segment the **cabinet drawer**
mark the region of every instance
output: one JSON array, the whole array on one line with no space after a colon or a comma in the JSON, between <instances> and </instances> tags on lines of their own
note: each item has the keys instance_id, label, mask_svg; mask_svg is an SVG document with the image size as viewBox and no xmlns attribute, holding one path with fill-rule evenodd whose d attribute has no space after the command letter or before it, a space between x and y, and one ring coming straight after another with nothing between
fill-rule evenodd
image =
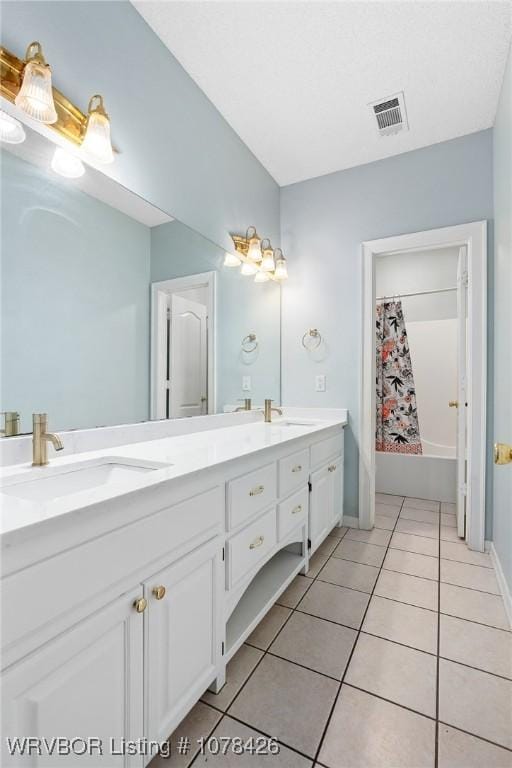
<instances>
[{"instance_id":1,"label":"cabinet drawer","mask_svg":"<svg viewBox=\"0 0 512 768\"><path fill-rule=\"evenodd\" d=\"M278 540L281 540L299 524L306 519L308 512L309 491L307 486L278 505Z\"/></svg>"},{"instance_id":2,"label":"cabinet drawer","mask_svg":"<svg viewBox=\"0 0 512 768\"><path fill-rule=\"evenodd\" d=\"M228 542L228 588L232 587L251 571L267 554L276 545L276 508L274 507L231 538Z\"/></svg>"},{"instance_id":3,"label":"cabinet drawer","mask_svg":"<svg viewBox=\"0 0 512 768\"><path fill-rule=\"evenodd\" d=\"M325 463L331 457L337 454L343 454L344 435L342 431L341 433L316 443L311 446L311 467L314 468L318 467Z\"/></svg>"},{"instance_id":4,"label":"cabinet drawer","mask_svg":"<svg viewBox=\"0 0 512 768\"><path fill-rule=\"evenodd\" d=\"M305 449L279 460L278 464L279 470L279 495L281 498L285 497L296 488L301 487L307 480L309 472L309 450Z\"/></svg>"},{"instance_id":5,"label":"cabinet drawer","mask_svg":"<svg viewBox=\"0 0 512 768\"><path fill-rule=\"evenodd\" d=\"M277 496L276 479L276 464L272 463L264 466L250 473L244 475L228 483L228 529L234 529L260 511L264 509L274 502Z\"/></svg>"}]
</instances>

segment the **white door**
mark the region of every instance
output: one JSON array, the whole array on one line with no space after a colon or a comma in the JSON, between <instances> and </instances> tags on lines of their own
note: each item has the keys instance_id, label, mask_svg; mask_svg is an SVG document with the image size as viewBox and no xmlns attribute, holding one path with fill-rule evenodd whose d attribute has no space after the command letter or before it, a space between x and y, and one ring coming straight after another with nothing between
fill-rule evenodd
<instances>
[{"instance_id":1,"label":"white door","mask_svg":"<svg viewBox=\"0 0 512 768\"><path fill-rule=\"evenodd\" d=\"M144 583L145 595L148 601L147 620L146 694L147 710L147 734L149 739L163 740L167 738L188 711L213 681L221 651L217 622L220 609L219 600L220 572L220 542L216 539L160 572Z\"/></svg>"},{"instance_id":2,"label":"white door","mask_svg":"<svg viewBox=\"0 0 512 768\"><path fill-rule=\"evenodd\" d=\"M143 738L143 614L137 613L133 605L141 593L140 588L125 595L11 667L2 676L2 767L25 765L52 768L75 766L133 768L142 766L142 756L111 755L121 748L121 740L134 740ZM101 740L102 752L94 748L90 754L33 754L31 758L10 757L6 738L11 737L46 737L49 743L56 736L72 739L94 737ZM111 738L115 747L111 751Z\"/></svg>"},{"instance_id":3,"label":"white door","mask_svg":"<svg viewBox=\"0 0 512 768\"><path fill-rule=\"evenodd\" d=\"M172 295L170 303L169 363L169 418L176 418L201 415L208 413L207 400L207 311L205 305L177 295Z\"/></svg>"},{"instance_id":4,"label":"white door","mask_svg":"<svg viewBox=\"0 0 512 768\"><path fill-rule=\"evenodd\" d=\"M466 531L467 474L467 336L467 249L464 245L459 252L457 282L457 404L457 438L456 445L457 479L456 503L457 511L457 531L459 537L464 538Z\"/></svg>"}]
</instances>

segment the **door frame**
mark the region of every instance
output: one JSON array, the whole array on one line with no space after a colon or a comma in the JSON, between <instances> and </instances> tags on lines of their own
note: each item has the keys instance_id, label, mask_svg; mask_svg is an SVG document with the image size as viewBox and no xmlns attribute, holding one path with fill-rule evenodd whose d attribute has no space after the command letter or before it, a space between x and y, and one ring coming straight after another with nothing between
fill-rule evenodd
<instances>
[{"instance_id":1,"label":"door frame","mask_svg":"<svg viewBox=\"0 0 512 768\"><path fill-rule=\"evenodd\" d=\"M166 300L169 295L203 287L207 289L207 343L208 407L207 411L208 415L215 413L216 377L215 355L216 351L216 289L217 275L216 271L212 271L151 283L151 313L150 388L150 419L157 419L158 395L158 386L159 372L164 364L167 352L161 331L163 318L159 315L162 304L162 297Z\"/></svg>"},{"instance_id":2,"label":"door frame","mask_svg":"<svg viewBox=\"0 0 512 768\"><path fill-rule=\"evenodd\" d=\"M484 551L485 535L486 406L487 374L487 221L481 221L362 242L362 360L361 365L359 469L359 526L370 530L375 524L375 446L376 408L375 377L376 373L375 350L375 265L377 257L392 253L417 251L465 245L467 249L468 275L468 329L467 396L468 400L467 441L468 451L467 460L466 541L471 549Z\"/></svg>"}]
</instances>

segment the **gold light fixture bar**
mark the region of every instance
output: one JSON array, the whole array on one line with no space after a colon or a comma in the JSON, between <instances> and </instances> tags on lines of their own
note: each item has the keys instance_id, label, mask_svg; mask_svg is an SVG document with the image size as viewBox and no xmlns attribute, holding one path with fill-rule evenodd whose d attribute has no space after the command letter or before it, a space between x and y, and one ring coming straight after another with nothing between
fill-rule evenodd
<instances>
[{"instance_id":1,"label":"gold light fixture bar","mask_svg":"<svg viewBox=\"0 0 512 768\"><path fill-rule=\"evenodd\" d=\"M236 235L230 234L233 241L236 252L241 261L254 267L256 272L262 271L258 264L248 257L249 241L245 236ZM268 278L276 282L280 282L274 278L273 274L267 272Z\"/></svg>"},{"instance_id":2,"label":"gold light fixture bar","mask_svg":"<svg viewBox=\"0 0 512 768\"><path fill-rule=\"evenodd\" d=\"M87 121L87 116L53 86L54 102L58 118L56 122L48 126L70 141L77 145L81 144ZM17 57L4 48L0 46L0 94L13 104L21 87L25 65L25 61Z\"/></svg>"}]
</instances>

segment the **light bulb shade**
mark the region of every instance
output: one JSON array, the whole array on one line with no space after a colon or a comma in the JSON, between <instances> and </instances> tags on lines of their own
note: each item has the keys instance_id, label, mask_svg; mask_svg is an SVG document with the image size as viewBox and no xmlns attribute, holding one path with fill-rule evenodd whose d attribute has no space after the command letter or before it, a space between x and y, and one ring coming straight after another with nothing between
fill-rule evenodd
<instances>
[{"instance_id":1,"label":"light bulb shade","mask_svg":"<svg viewBox=\"0 0 512 768\"><path fill-rule=\"evenodd\" d=\"M64 177L72 179L81 177L85 172L85 167L79 158L63 149L59 147L57 147L54 153L51 165L52 169L58 174Z\"/></svg>"},{"instance_id":2,"label":"light bulb shade","mask_svg":"<svg viewBox=\"0 0 512 768\"><path fill-rule=\"evenodd\" d=\"M243 261L241 268L241 274L247 276L255 275L258 270L256 264Z\"/></svg>"},{"instance_id":3,"label":"light bulb shade","mask_svg":"<svg viewBox=\"0 0 512 768\"><path fill-rule=\"evenodd\" d=\"M51 76L51 69L45 60L39 42L33 42L28 46L26 54L26 63L23 74L23 79L21 87L15 98L15 104L33 119L46 124L51 124L56 122L58 118L54 103Z\"/></svg>"},{"instance_id":4,"label":"light bulb shade","mask_svg":"<svg viewBox=\"0 0 512 768\"><path fill-rule=\"evenodd\" d=\"M270 279L269 273L261 270L258 270L255 276L254 281L254 282L259 283L263 283L269 281Z\"/></svg>"},{"instance_id":5,"label":"light bulb shade","mask_svg":"<svg viewBox=\"0 0 512 768\"><path fill-rule=\"evenodd\" d=\"M17 144L21 143L25 140L26 136L23 126L19 121L2 110L0 110L0 141L12 144Z\"/></svg>"},{"instance_id":6,"label":"light bulb shade","mask_svg":"<svg viewBox=\"0 0 512 768\"><path fill-rule=\"evenodd\" d=\"M273 272L275 268L274 253L273 249L269 247L270 248L264 248L262 254L261 269L267 272Z\"/></svg>"},{"instance_id":7,"label":"light bulb shade","mask_svg":"<svg viewBox=\"0 0 512 768\"><path fill-rule=\"evenodd\" d=\"M223 263L225 267L236 267L240 265L241 264L241 260L235 255L231 253L227 252L226 251L224 259L224 263Z\"/></svg>"},{"instance_id":8,"label":"light bulb shade","mask_svg":"<svg viewBox=\"0 0 512 768\"><path fill-rule=\"evenodd\" d=\"M88 117L85 135L81 146L85 155L98 162L104 164L111 163L115 160L112 148L110 130L110 121L103 105L103 98L99 95L95 95L90 99L88 111ZM99 103L93 107L94 100L99 100Z\"/></svg>"},{"instance_id":9,"label":"light bulb shade","mask_svg":"<svg viewBox=\"0 0 512 768\"><path fill-rule=\"evenodd\" d=\"M281 257L276 260L276 265L274 273L275 280L286 280L288 277L287 267L285 258L281 256Z\"/></svg>"},{"instance_id":10,"label":"light bulb shade","mask_svg":"<svg viewBox=\"0 0 512 768\"><path fill-rule=\"evenodd\" d=\"M255 235L249 239L247 257L255 262L260 262L262 259L261 242L260 238Z\"/></svg>"}]
</instances>

